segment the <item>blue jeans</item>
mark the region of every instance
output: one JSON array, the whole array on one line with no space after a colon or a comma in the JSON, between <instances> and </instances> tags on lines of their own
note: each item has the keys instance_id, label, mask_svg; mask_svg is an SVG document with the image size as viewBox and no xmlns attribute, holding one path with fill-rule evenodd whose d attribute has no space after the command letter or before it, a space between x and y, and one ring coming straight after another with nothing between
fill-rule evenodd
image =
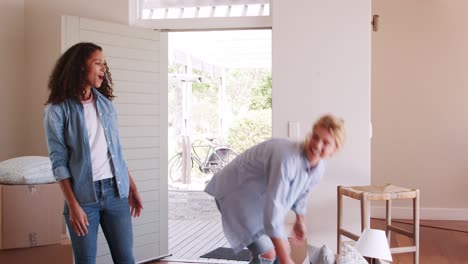
<instances>
[{"instance_id":1,"label":"blue jeans","mask_svg":"<svg viewBox=\"0 0 468 264\"><path fill-rule=\"evenodd\" d=\"M65 202L64 215L71 239L75 262L75 264L95 264L97 253L97 242L98 228L100 224L109 246L112 257L114 263L125 264L134 264L133 249L133 237L130 210L128 202L128 198L120 198L117 189L114 178L110 178L94 182L96 194L98 202L80 205L87 215L89 226L87 227L88 233L84 236L77 236L70 223L69 218L69 208Z\"/></svg>"},{"instance_id":2,"label":"blue jeans","mask_svg":"<svg viewBox=\"0 0 468 264\"><path fill-rule=\"evenodd\" d=\"M268 235L264 234L265 235L262 235L255 241L251 244L247 246L252 255L252 260L248 263L251 264L277 264L279 263L277 257L273 260L267 259L260 256L275 247L274 246L273 243Z\"/></svg>"}]
</instances>

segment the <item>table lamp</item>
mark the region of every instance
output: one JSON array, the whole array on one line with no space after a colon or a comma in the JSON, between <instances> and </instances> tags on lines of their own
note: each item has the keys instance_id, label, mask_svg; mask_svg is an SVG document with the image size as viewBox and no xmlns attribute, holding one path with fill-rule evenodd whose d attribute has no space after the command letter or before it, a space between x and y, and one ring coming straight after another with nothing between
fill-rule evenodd
<instances>
[{"instance_id":1,"label":"table lamp","mask_svg":"<svg viewBox=\"0 0 468 264\"><path fill-rule=\"evenodd\" d=\"M357 250L365 257L371 258L371 262L372 264L374 259L380 259L392 262L392 257L390 251L389 245L387 241L387 238L383 230L373 229L365 229L361 235L355 246L356 250Z\"/></svg>"}]
</instances>

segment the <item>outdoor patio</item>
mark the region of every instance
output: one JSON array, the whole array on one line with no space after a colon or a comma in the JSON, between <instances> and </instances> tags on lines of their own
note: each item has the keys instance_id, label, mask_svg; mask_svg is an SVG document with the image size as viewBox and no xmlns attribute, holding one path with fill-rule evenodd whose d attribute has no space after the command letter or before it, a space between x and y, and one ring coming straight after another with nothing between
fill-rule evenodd
<instances>
[{"instance_id":1,"label":"outdoor patio","mask_svg":"<svg viewBox=\"0 0 468 264\"><path fill-rule=\"evenodd\" d=\"M240 262L236 261L200 258L200 256L219 247L230 247L225 237L222 229L221 218L214 201L212 197L202 191L178 190L169 190L169 253L173 255L165 259L180 260L185 260L205 262L207 261L219 263L229 262L230 263L248 263L246 262Z\"/></svg>"}]
</instances>

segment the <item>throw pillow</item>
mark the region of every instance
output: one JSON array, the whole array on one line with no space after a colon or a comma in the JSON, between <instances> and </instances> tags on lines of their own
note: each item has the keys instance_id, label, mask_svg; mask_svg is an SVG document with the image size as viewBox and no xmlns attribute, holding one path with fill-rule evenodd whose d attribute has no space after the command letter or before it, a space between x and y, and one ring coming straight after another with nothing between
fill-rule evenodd
<instances>
[{"instance_id":1,"label":"throw pillow","mask_svg":"<svg viewBox=\"0 0 468 264\"><path fill-rule=\"evenodd\" d=\"M32 156L25 156L11 159L0 162L0 184L18 185L37 184L46 184L55 182L55 179L53 175L51 162L48 157Z\"/></svg>"},{"instance_id":2,"label":"throw pillow","mask_svg":"<svg viewBox=\"0 0 468 264\"><path fill-rule=\"evenodd\" d=\"M337 264L368 264L368 263L358 251L352 246L347 243L343 243L342 246L340 255L338 258Z\"/></svg>"},{"instance_id":3,"label":"throw pillow","mask_svg":"<svg viewBox=\"0 0 468 264\"><path fill-rule=\"evenodd\" d=\"M320 251L320 261L322 261L318 263L322 264L335 264L335 257L333 251L325 245L322 247Z\"/></svg>"},{"instance_id":4,"label":"throw pillow","mask_svg":"<svg viewBox=\"0 0 468 264\"><path fill-rule=\"evenodd\" d=\"M312 264L316 264L319 262L320 258L320 252L321 248L313 246L314 245L307 245L307 250L309 261Z\"/></svg>"},{"instance_id":5,"label":"throw pillow","mask_svg":"<svg viewBox=\"0 0 468 264\"><path fill-rule=\"evenodd\" d=\"M320 248L310 245L308 245L308 252L309 262L312 264L334 264L335 262L335 258L334 254L330 248L329 248L325 245Z\"/></svg>"}]
</instances>

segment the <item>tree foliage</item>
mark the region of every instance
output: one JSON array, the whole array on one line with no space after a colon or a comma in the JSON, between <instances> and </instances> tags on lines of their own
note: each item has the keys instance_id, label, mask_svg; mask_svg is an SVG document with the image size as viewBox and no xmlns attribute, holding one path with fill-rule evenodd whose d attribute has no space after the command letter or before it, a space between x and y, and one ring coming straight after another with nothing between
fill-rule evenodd
<instances>
[{"instance_id":1,"label":"tree foliage","mask_svg":"<svg viewBox=\"0 0 468 264\"><path fill-rule=\"evenodd\" d=\"M267 92L268 88L268 79L270 79L269 90L270 88L270 102L271 100L271 71L266 69L231 69L226 74L226 95L232 107L232 112L235 116L246 111L251 110L251 105L256 103L257 99L253 99L253 96L260 95L261 92Z\"/></svg>"},{"instance_id":2,"label":"tree foliage","mask_svg":"<svg viewBox=\"0 0 468 264\"><path fill-rule=\"evenodd\" d=\"M255 145L270 138L271 136L271 109L260 110L250 111L243 115L238 118L231 127L228 132L228 142L230 145L238 154Z\"/></svg>"},{"instance_id":3,"label":"tree foliage","mask_svg":"<svg viewBox=\"0 0 468 264\"><path fill-rule=\"evenodd\" d=\"M238 79L233 83L245 85L241 87L237 86L236 91L230 91L231 94L238 92L237 97L235 97L236 103L232 105L237 107L238 114L236 119L228 131L228 143L233 147L235 151L239 153L271 137L272 124L271 120L272 96L272 86L271 71L265 70L238 70L232 75ZM239 90L245 94L240 94Z\"/></svg>"},{"instance_id":4,"label":"tree foliage","mask_svg":"<svg viewBox=\"0 0 468 264\"><path fill-rule=\"evenodd\" d=\"M249 109L252 110L260 110L271 109L272 107L272 82L271 73L266 75L262 77L262 82L254 86L250 94L251 95L250 100L250 104Z\"/></svg>"},{"instance_id":5,"label":"tree foliage","mask_svg":"<svg viewBox=\"0 0 468 264\"><path fill-rule=\"evenodd\" d=\"M215 137L220 135L220 117L223 126L227 127L227 142L235 151L239 153L271 137L271 130L272 84L271 71L267 69L232 69L225 72L224 78L193 68L192 73L202 77L203 82L184 83L176 79L169 79L169 128L173 137L179 135L185 123L182 116L183 100L182 92L189 94L191 107L188 111L189 125L192 139L196 138ZM184 74L186 69L181 65L174 65L168 72ZM174 152L176 147L174 142L169 147ZM225 90L219 90L224 85ZM185 92L184 89L191 89Z\"/></svg>"}]
</instances>

